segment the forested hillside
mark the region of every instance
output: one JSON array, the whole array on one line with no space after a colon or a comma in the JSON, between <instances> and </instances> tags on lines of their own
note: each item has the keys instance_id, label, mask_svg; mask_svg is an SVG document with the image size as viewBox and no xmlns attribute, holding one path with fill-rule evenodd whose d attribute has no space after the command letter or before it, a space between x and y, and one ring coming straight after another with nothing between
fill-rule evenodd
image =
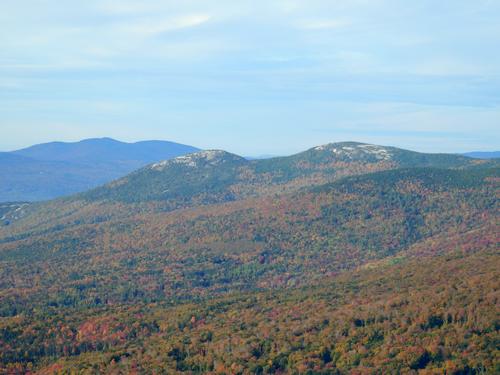
<instances>
[{"instance_id":1,"label":"forested hillside","mask_svg":"<svg viewBox=\"0 0 500 375\"><path fill-rule=\"evenodd\" d=\"M483 163L463 156L447 154L425 154L394 148L350 142L344 142L320 146L292 156L250 161L236 155L219 150L203 151L154 164L110 184L84 194L79 198L87 200L109 200L125 202L136 202L160 200L171 205L172 209L234 200L244 197L295 190L300 187L327 183L343 177L384 170L409 167L435 167L439 168L462 167Z\"/></svg>"},{"instance_id":2,"label":"forested hillside","mask_svg":"<svg viewBox=\"0 0 500 375\"><path fill-rule=\"evenodd\" d=\"M5 205L4 214L18 213L15 219L0 228L0 360L0 369L22 372L33 369L48 373L72 369L113 373L128 372L307 373L372 373L375 368L380 373L445 370L454 374L498 371L498 269L500 169L494 162L473 161L460 156L419 154L380 146L346 143L321 146L288 158L252 161L221 151L206 151L154 164L110 184L82 194L45 203Z\"/></svg>"},{"instance_id":3,"label":"forested hillside","mask_svg":"<svg viewBox=\"0 0 500 375\"><path fill-rule=\"evenodd\" d=\"M345 273L321 286L289 290L232 294L222 298L175 304L168 301L137 304L116 303L86 308L59 307L50 314L42 311L2 318L0 331L1 361L4 371L21 373L33 368L44 374L73 371L89 373L162 373L193 372L236 373L400 373L448 373L453 374L486 373L493 374L499 372L498 341L498 283L500 264L495 248L469 252L460 247L455 247L443 256L403 261L396 258L358 271Z\"/></svg>"},{"instance_id":4,"label":"forested hillside","mask_svg":"<svg viewBox=\"0 0 500 375\"><path fill-rule=\"evenodd\" d=\"M128 216L133 213L158 211L163 212L229 202L251 198L286 194L335 181L345 177L392 169L422 167L463 169L492 168L500 166L498 161L475 160L464 156L445 154L424 154L390 147L348 142L319 146L293 156L251 161L221 150L202 151L152 164L115 181L84 193L44 203L34 204L16 219L16 226L0 229L6 235L22 232L36 228L69 224L72 220L79 221L81 216L90 215L100 222L113 218Z\"/></svg>"}]
</instances>

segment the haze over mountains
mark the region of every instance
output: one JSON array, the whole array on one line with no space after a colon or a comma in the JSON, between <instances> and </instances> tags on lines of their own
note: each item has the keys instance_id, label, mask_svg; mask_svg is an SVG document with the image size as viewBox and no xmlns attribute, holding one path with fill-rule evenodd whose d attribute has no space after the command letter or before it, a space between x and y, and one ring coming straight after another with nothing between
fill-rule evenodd
<instances>
[{"instance_id":1,"label":"haze over mountains","mask_svg":"<svg viewBox=\"0 0 500 375\"><path fill-rule=\"evenodd\" d=\"M46 200L87 190L120 177L147 164L197 151L199 150L194 147L166 141L145 141L133 143L126 143L107 138L89 139L74 143L56 142L37 145L11 152L0 153L0 202L13 201L33 201Z\"/></svg>"},{"instance_id":2,"label":"haze over mountains","mask_svg":"<svg viewBox=\"0 0 500 375\"><path fill-rule=\"evenodd\" d=\"M110 138L100 138L98 139L88 139L77 142L54 142L36 145L20 150L9 152L0 152L0 202L29 202L46 200L85 191L112 181L149 164L200 151L195 147L167 141L144 141L132 143L121 142ZM498 152L474 152L463 155L475 158L484 159L498 158ZM259 160L266 159L279 160L279 157L244 158L248 160Z\"/></svg>"},{"instance_id":3,"label":"haze over mountains","mask_svg":"<svg viewBox=\"0 0 500 375\"><path fill-rule=\"evenodd\" d=\"M493 151L489 152L485 151L475 151L477 152L472 152L464 153L463 155L475 158L482 159L491 159L500 158L500 151Z\"/></svg>"}]
</instances>

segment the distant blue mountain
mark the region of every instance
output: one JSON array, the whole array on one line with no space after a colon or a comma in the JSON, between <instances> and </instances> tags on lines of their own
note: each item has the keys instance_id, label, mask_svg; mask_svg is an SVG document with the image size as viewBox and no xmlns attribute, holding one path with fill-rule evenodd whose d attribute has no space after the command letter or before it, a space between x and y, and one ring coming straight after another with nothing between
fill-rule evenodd
<instances>
[{"instance_id":1,"label":"distant blue mountain","mask_svg":"<svg viewBox=\"0 0 500 375\"><path fill-rule=\"evenodd\" d=\"M251 156L245 156L245 159L250 160L256 160L269 159L279 157L278 155L264 154L263 155Z\"/></svg>"},{"instance_id":2,"label":"distant blue mountain","mask_svg":"<svg viewBox=\"0 0 500 375\"><path fill-rule=\"evenodd\" d=\"M117 162L124 163L133 163L135 167L161 160L164 160L200 150L194 147L167 141L144 141L133 143L128 143L122 142L109 138L97 138L95 139L88 139L73 143L59 142L54 142L36 145L16 151L10 152L13 154L45 161L59 161L81 163L113 163Z\"/></svg>"},{"instance_id":3,"label":"distant blue mountain","mask_svg":"<svg viewBox=\"0 0 500 375\"><path fill-rule=\"evenodd\" d=\"M478 152L470 152L462 154L473 158L486 159L491 159L500 158L500 151L496 151L488 152L476 151Z\"/></svg>"},{"instance_id":4,"label":"distant blue mountain","mask_svg":"<svg viewBox=\"0 0 500 375\"><path fill-rule=\"evenodd\" d=\"M86 190L114 180L148 164L198 151L196 147L165 141L145 141L133 143L127 143L108 138L89 139L74 143L54 142L37 145L11 152L0 152L0 202L11 201L34 201L50 199Z\"/></svg>"}]
</instances>

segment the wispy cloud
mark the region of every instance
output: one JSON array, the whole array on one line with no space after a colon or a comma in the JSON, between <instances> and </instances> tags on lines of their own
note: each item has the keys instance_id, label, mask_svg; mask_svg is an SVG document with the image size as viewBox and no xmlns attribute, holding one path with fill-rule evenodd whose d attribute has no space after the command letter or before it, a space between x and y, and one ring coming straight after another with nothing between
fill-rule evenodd
<instances>
[{"instance_id":1,"label":"wispy cloud","mask_svg":"<svg viewBox=\"0 0 500 375\"><path fill-rule=\"evenodd\" d=\"M143 20L136 22L122 24L116 27L117 31L130 34L134 36L151 36L167 32L190 28L198 26L208 22L211 18L211 16L207 14L193 14L191 15L183 15L166 19L154 20Z\"/></svg>"},{"instance_id":2,"label":"wispy cloud","mask_svg":"<svg viewBox=\"0 0 500 375\"><path fill-rule=\"evenodd\" d=\"M438 5L432 0L409 3L386 0L281 0L277 1L191 0L90 0L77 2L50 0L2 0L0 4L0 142L8 138L10 145L23 138L36 124L47 138L57 138L63 123L76 134L103 135L127 134L138 139L143 134L214 147L225 147L245 154L286 152L286 147L296 150L325 141L310 132L311 126L343 130L342 138L363 139L363 135L381 141L419 148L423 132L448 133L441 150L466 149L467 135L477 150L481 140L488 149L500 138L500 23L500 3L496 1L442 0ZM114 103L104 108L90 103ZM252 143L260 149L244 149Z\"/></svg>"}]
</instances>

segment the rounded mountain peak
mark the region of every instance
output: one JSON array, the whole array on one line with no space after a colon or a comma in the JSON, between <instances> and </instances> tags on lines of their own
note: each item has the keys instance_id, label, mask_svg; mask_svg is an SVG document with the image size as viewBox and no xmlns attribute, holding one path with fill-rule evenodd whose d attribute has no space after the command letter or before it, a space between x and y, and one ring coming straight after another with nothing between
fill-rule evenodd
<instances>
[{"instance_id":1,"label":"rounded mountain peak","mask_svg":"<svg viewBox=\"0 0 500 375\"><path fill-rule=\"evenodd\" d=\"M241 163L246 162L246 159L237 155L221 150L205 150L177 157L173 159L165 160L151 165L150 169L160 171L170 166L182 165L194 168L206 166L216 166L228 164Z\"/></svg>"},{"instance_id":2,"label":"rounded mountain peak","mask_svg":"<svg viewBox=\"0 0 500 375\"><path fill-rule=\"evenodd\" d=\"M351 159L351 160L371 158L378 160L388 160L392 159L393 155L391 148L377 145L354 142L340 142L338 143L331 143L315 147L309 151L318 152L326 152L340 158Z\"/></svg>"}]
</instances>

